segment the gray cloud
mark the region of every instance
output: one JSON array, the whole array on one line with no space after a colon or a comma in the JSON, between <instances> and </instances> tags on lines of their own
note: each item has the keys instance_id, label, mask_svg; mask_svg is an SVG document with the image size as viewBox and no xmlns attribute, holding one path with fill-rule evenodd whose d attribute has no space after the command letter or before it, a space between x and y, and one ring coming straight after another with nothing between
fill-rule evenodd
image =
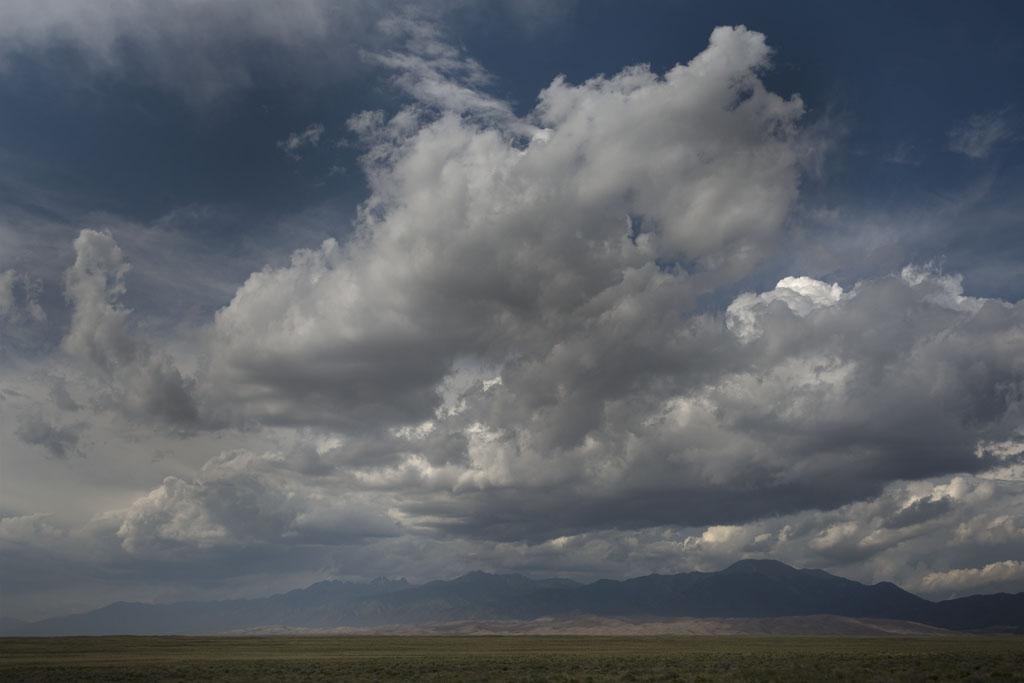
<instances>
[{"instance_id":1,"label":"gray cloud","mask_svg":"<svg viewBox=\"0 0 1024 683\"><path fill-rule=\"evenodd\" d=\"M38 349L45 334L47 316L39 300L43 290L42 282L22 272L12 269L3 270L0 263L0 360L15 351ZM0 234L0 242L4 241Z\"/></svg>"},{"instance_id":2,"label":"gray cloud","mask_svg":"<svg viewBox=\"0 0 1024 683\"><path fill-rule=\"evenodd\" d=\"M148 342L129 322L131 311L118 303L118 298L125 293L124 279L129 269L120 249L109 234L85 229L74 242L76 261L65 273L65 295L73 307L71 327L61 346L69 355L85 362L108 387L113 403L130 415L154 418L176 427L190 428L197 424L198 412L192 393L192 380L184 378L167 354L152 350Z\"/></svg>"},{"instance_id":3,"label":"gray cloud","mask_svg":"<svg viewBox=\"0 0 1024 683\"><path fill-rule=\"evenodd\" d=\"M406 108L390 120L366 115L353 124L371 146L364 159L373 192L361 211L357 237L343 244L330 239L320 248L295 252L291 266L254 273L215 319L210 385L220 403L245 416L280 423L320 423L351 431L427 420L439 406L437 387L458 363L523 368L522 381L545 381L543 364L595 362L606 353L609 386L660 369L644 358L656 337L685 346L672 327L697 294L743 276L757 259L758 247L772 242L796 193L798 174L794 137L802 104L767 92L754 74L769 56L762 35L740 29L718 29L707 52L661 78L640 67L573 87L559 79L543 92L537 112L505 129L492 117L476 123L458 116L468 105L462 90L430 91L430 106L441 108L436 116ZM414 67L405 74L416 83L436 78L439 70ZM573 342L592 347L583 355L564 355Z\"/></svg>"},{"instance_id":4,"label":"gray cloud","mask_svg":"<svg viewBox=\"0 0 1024 683\"><path fill-rule=\"evenodd\" d=\"M50 400L61 410L74 412L79 410L81 407L71 396L67 388L67 383L64 377L56 377L51 380L51 385L49 395Z\"/></svg>"},{"instance_id":5,"label":"gray cloud","mask_svg":"<svg viewBox=\"0 0 1024 683\"><path fill-rule=\"evenodd\" d=\"M39 592L85 609L116 599L213 599L265 594L329 578L369 579L379 575L404 576L416 581L455 576L471 569L569 576L582 580L721 568L741 557L774 557L798 566L820 567L867 582L890 580L934 598L945 598L958 589L924 577L1007 562L1024 552L1022 481L963 475L888 484L879 495L828 511L806 510L742 523L691 527L669 524L631 530L600 528L540 541L445 536L397 523L390 510L408 495L408 490L375 490L346 475L349 467L334 438L285 452L228 451L211 459L195 478L172 477L122 510L107 512L76 530L41 515L0 519L0 549L7 572L6 589L19 585L28 596ZM999 579L990 571L983 579L964 583L959 591L1020 590L1011 575ZM35 614L51 603L27 598L19 592L5 596L5 605ZM904 512L944 500L947 510L910 523ZM52 586L91 586L90 598ZM575 504L561 492L564 507Z\"/></svg>"},{"instance_id":6,"label":"gray cloud","mask_svg":"<svg viewBox=\"0 0 1024 683\"><path fill-rule=\"evenodd\" d=\"M191 549L244 548L268 543L280 546L330 545L359 543L370 539L397 535L399 529L383 509L366 495L333 486L329 468L325 468L315 452L294 454L289 459L277 454L256 455L246 451L232 451L213 458L204 465L198 478L190 481L171 476L146 496L137 500L126 510L111 516L122 520L116 534L125 550L131 554L150 555L176 554Z\"/></svg>"},{"instance_id":7,"label":"gray cloud","mask_svg":"<svg viewBox=\"0 0 1024 683\"><path fill-rule=\"evenodd\" d=\"M595 326L587 339L562 338L559 353L530 363L506 363L494 379L470 381L464 390L450 394L432 418L419 426L393 429L373 436L374 449L338 447L337 456L360 472L351 485L395 496L401 521L409 528L441 530L452 535L506 541L525 538L535 542L602 529L637 529L668 524L739 524L767 516L837 506L878 495L891 481L987 470L1003 461L978 449L980 443L1014 440L1021 421L1021 369L1016 344L1022 325L1020 306L963 297L956 278L909 267L901 276L860 283L849 292L805 278L783 280L774 291L737 297L726 321L744 320L759 331L755 339L747 329L702 316L651 332L660 348L675 337L680 345L641 356L653 366L628 362L635 354L626 354L595 382L587 361L602 329ZM947 502L941 496L892 513L893 528L910 527L942 513ZM793 287L830 294L817 301L805 300ZM837 544L831 555L848 560L864 550L849 553ZM488 378L485 369L464 370Z\"/></svg>"},{"instance_id":8,"label":"gray cloud","mask_svg":"<svg viewBox=\"0 0 1024 683\"><path fill-rule=\"evenodd\" d=\"M347 438L308 456L230 453L210 462L196 482L172 479L126 511L119 534L132 553L156 553L153 543L175 543L197 548L236 544L237 540L285 543L319 533L303 519L350 517L356 526L326 525L364 541L389 532L443 539L472 549L493 548L495 567L502 559L527 567L568 544L586 544L609 555L595 558L592 567L665 568L706 567L734 556L776 556L802 565L852 568L863 577L896 577L899 558L915 557L908 549L953 542L945 560L969 562L1019 543L1019 483L964 477L927 481L946 472L991 472L1011 477L1019 448L1021 368L1016 344L1021 328L1020 305L965 297L958 279L929 269L907 268L898 276L860 283L849 290L807 278L785 278L773 291L737 296L723 321L703 315L679 323L675 336L690 341L677 355L695 362L700 371L677 361L614 391L587 382L589 372L564 359L546 364L543 371L509 362L497 373L483 365L462 365L439 392L439 407L430 421ZM592 402L600 416L575 418L583 439L567 438L560 422L572 417L573 392L548 396L545 381L603 391ZM645 553L629 552L629 538L675 537ZM231 511L248 509L245 500L283 501L239 518ZM390 512L373 516L360 511L368 499ZM672 526L708 528L682 537ZM586 345L568 350L567 358L585 357ZM351 513L336 510L337 501L355 505Z\"/></svg>"},{"instance_id":9,"label":"gray cloud","mask_svg":"<svg viewBox=\"0 0 1024 683\"><path fill-rule=\"evenodd\" d=\"M350 124L370 146L364 160L373 192L363 208L356 238L294 253L290 266L254 273L217 317L211 333L210 397L240 417L281 424L316 424L364 439L346 458L360 474L353 484L395 495L400 519L408 528L497 541L544 540L603 529L631 530L664 525L742 524L765 516L826 509L877 496L889 482L984 470L992 460L975 454L980 443L1013 439L1021 421L1021 305L964 296L960 278L920 266L844 288L807 277L784 277L772 291L739 294L721 317L691 313L695 296L736 283L781 233L799 181L801 102L767 92L756 76L770 55L762 36L741 28L716 30L706 51L660 78L640 67L573 87L559 78L541 94L539 107L523 121L488 115L461 90L426 87L457 67L423 65L457 60L457 54L434 46L432 33L403 67L412 94L426 81L424 100L436 113L413 107L391 118L367 113Z\"/></svg>"},{"instance_id":10,"label":"gray cloud","mask_svg":"<svg viewBox=\"0 0 1024 683\"><path fill-rule=\"evenodd\" d=\"M17 321L26 316L38 322L45 320L46 315L39 303L38 297L41 290L41 284L27 276L12 269L0 271L0 319L6 318L12 321Z\"/></svg>"},{"instance_id":11,"label":"gray cloud","mask_svg":"<svg viewBox=\"0 0 1024 683\"><path fill-rule=\"evenodd\" d=\"M317 82L342 78L359 64L356 41L363 38L386 7L358 0L335 2L328 0L302 0L285 5L265 1L251 2L240 0L187 2L178 0L156 3L133 0L101 0L85 4L69 0L50 0L43 3L13 0L0 6L0 42L4 58L19 52L44 51L58 45L76 50L84 67L99 73L115 73L124 78L154 84L178 93L192 103L203 105L252 84L261 76Z\"/></svg>"},{"instance_id":12,"label":"gray cloud","mask_svg":"<svg viewBox=\"0 0 1024 683\"><path fill-rule=\"evenodd\" d=\"M138 0L97 0L85 4L71 0L12 0L0 4L0 69L9 65L9 57L19 54L45 56L55 48L73 50L76 64L92 73L153 85L175 93L194 105L203 107L261 82L300 83L320 86L348 80L365 68L361 50L376 50L391 43L391 32L380 29L379 22L394 16L414 17L421 26L450 12L473 8L476 0L441 0L425 3L414 0L293 0L286 5L270 0L171 0L155 3ZM516 26L528 30L547 25L563 13L568 3L526 3L519 1L506 3L506 13Z\"/></svg>"},{"instance_id":13,"label":"gray cloud","mask_svg":"<svg viewBox=\"0 0 1024 683\"><path fill-rule=\"evenodd\" d=\"M60 459L64 459L72 455L83 455L78 447L80 436L85 427L83 423L60 427L53 424L39 412L25 412L19 418L16 433L26 444L43 446L51 456Z\"/></svg>"},{"instance_id":14,"label":"gray cloud","mask_svg":"<svg viewBox=\"0 0 1024 683\"><path fill-rule=\"evenodd\" d=\"M951 499L946 496L935 500L927 499L921 499L914 501L902 509L887 523L890 528L900 528L922 523L950 511L953 506Z\"/></svg>"},{"instance_id":15,"label":"gray cloud","mask_svg":"<svg viewBox=\"0 0 1024 683\"><path fill-rule=\"evenodd\" d=\"M92 531L118 545L110 553L121 578L164 576L171 561L174 573L205 578L219 584L256 571L265 572L264 578L292 573L306 561L332 564L332 575L371 578L376 575L405 576L417 581L455 575L473 568L575 577L582 580L695 570L717 570L741 557L772 557L800 566L822 567L867 582L891 580L935 598L948 598L954 589L935 577L975 564L1001 564L1024 549L1024 533L1016 522L1021 516L1021 482L962 476L890 484L877 496L828 511L808 510L743 523L688 527L671 524L632 530L595 529L542 541L441 537L398 526L382 511L395 500L379 491L337 495L352 488L329 463L336 454L305 451L286 454L225 453L213 459L195 481L171 479L122 511L108 513ZM910 524L903 512L943 500L945 510ZM1013 577L990 574L991 583L976 579L961 589L1012 586ZM68 532L55 529L32 541L37 545L61 542ZM311 471L305 466L314 460L319 463Z\"/></svg>"}]
</instances>

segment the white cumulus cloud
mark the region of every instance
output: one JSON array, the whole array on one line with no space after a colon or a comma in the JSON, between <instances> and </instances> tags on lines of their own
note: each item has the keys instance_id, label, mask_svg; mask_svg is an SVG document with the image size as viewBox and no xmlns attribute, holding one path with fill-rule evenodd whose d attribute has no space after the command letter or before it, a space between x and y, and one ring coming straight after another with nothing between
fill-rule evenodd
<instances>
[{"instance_id":1,"label":"white cumulus cloud","mask_svg":"<svg viewBox=\"0 0 1024 683\"><path fill-rule=\"evenodd\" d=\"M211 369L224 400L243 415L269 421L326 423L345 429L417 421L431 417L438 404L437 387L458 363L468 359L498 366L512 359L521 367L597 361L601 354L613 354L628 365L658 336L672 340L679 315L701 291L740 278L758 260L759 248L773 241L797 192L799 159L794 139L803 104L766 91L755 73L766 66L769 52L762 35L743 29L721 28L701 56L660 76L640 67L572 86L560 78L542 92L538 108L523 121L472 120L446 109L447 98L429 100L442 109L434 115L405 109L390 120L368 115L353 123L371 147L364 158L373 193L363 206L355 238L295 253L290 266L254 273L216 318ZM425 77L417 65L405 75L417 82ZM524 129L544 131L524 139Z\"/></svg>"},{"instance_id":2,"label":"white cumulus cloud","mask_svg":"<svg viewBox=\"0 0 1024 683\"><path fill-rule=\"evenodd\" d=\"M922 588L935 592L945 591L957 594L962 594L976 591L987 586L1005 582L1019 582L1024 580L1024 561L1006 560L988 564L980 568L956 569L944 572L934 572L927 575L921 581Z\"/></svg>"}]
</instances>

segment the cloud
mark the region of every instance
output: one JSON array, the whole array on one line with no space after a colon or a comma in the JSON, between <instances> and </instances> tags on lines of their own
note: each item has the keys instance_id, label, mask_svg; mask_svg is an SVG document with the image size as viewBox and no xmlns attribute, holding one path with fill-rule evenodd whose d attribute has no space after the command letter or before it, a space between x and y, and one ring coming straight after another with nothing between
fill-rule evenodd
<instances>
[{"instance_id":1,"label":"cloud","mask_svg":"<svg viewBox=\"0 0 1024 683\"><path fill-rule=\"evenodd\" d=\"M979 445L977 453L982 457L986 457L998 463L987 472L985 476L992 479L1010 481L1024 481L1024 441L1020 437L1001 442L986 442Z\"/></svg>"},{"instance_id":2,"label":"cloud","mask_svg":"<svg viewBox=\"0 0 1024 683\"><path fill-rule=\"evenodd\" d=\"M714 524L698 528L667 524L638 529L596 528L543 540L442 536L395 524L391 511L409 492L366 489L343 477L340 451L303 451L259 455L242 451L226 453L212 460L195 481L170 480L123 511L109 514L123 548L137 562L163 557L253 556L259 549L343 545L336 572L371 577L380 573L431 579L477 568L575 577L585 580L698 570L717 570L740 558L774 557L798 566L820 567L867 582L890 580L941 598L949 593L922 585L923 577L992 553L1016 553L1024 539L976 539L957 530L966 520L985 527L1003 526L1021 513L1021 487L998 485L980 478L960 476L889 484L878 496L825 511L811 509L732 525ZM233 512L226 500L238 500L251 519ZM321 528L307 526L312 518L325 522ZM908 520L906 510L915 510L917 520ZM329 527L341 535L336 538L325 532ZM340 503L338 491L350 492ZM256 509L250 501L264 500ZM927 515L919 513L933 503Z\"/></svg>"},{"instance_id":3,"label":"cloud","mask_svg":"<svg viewBox=\"0 0 1024 683\"><path fill-rule=\"evenodd\" d=\"M383 22L394 49L376 46L363 52L413 101L395 112L362 112L349 120L371 191L348 238L330 239L250 274L221 300L226 275L213 260L176 295L149 295L179 284L181 262L165 255L198 244L149 230L81 231L64 282L72 317L61 347L86 376L47 365L21 397L83 415L106 408L160 432L138 447L106 416L89 427L123 440L105 456L121 465L129 453L143 453L150 491L97 518L77 542L96 550L80 564L143 582L202 577L214 583L307 570L364 577L384 573L431 579L475 568L596 577L719 568L739 557L770 557L858 577L924 586L922 578L1000 562L1023 549L1019 444L1024 420L1024 304L967 295L962 278L925 263L870 277L820 280L804 269L763 264L787 238L810 148L800 99L770 93L761 79L772 58L764 37L741 27L716 29L702 54L661 74L641 65L575 84L556 77L525 116L489 92L489 74L432 27L404 18ZM162 322L127 307L128 254L151 280L136 301L202 300L205 311L230 298L203 330L187 329L173 345L152 330ZM82 432L47 413L28 411L0 426L60 458L76 452ZM0 275L0 315L28 311L29 280L12 270ZM324 125L316 123L278 143L294 157L323 140ZM176 438L204 427L228 449L199 467L209 450ZM34 524L58 540L59 523L21 520L10 527L30 535ZM157 464L145 461L158 447L175 453Z\"/></svg>"},{"instance_id":4,"label":"cloud","mask_svg":"<svg viewBox=\"0 0 1024 683\"><path fill-rule=\"evenodd\" d=\"M39 412L26 412L19 417L16 433L26 444L43 446L53 458L64 459L72 455L83 455L78 447L80 436L85 427L84 423L61 427L55 426Z\"/></svg>"},{"instance_id":5,"label":"cloud","mask_svg":"<svg viewBox=\"0 0 1024 683\"><path fill-rule=\"evenodd\" d=\"M131 311L117 301L126 291L124 279L130 268L110 234L85 229L74 242L76 261L65 273L65 294L73 309L70 329L62 343L63 350L92 369L106 386L115 405L131 416L152 418L174 427L189 428L196 426L199 414L193 396L193 381L183 377L169 357L161 352L152 350L148 342L130 323Z\"/></svg>"},{"instance_id":6,"label":"cloud","mask_svg":"<svg viewBox=\"0 0 1024 683\"><path fill-rule=\"evenodd\" d=\"M16 323L26 315L36 322L46 320L46 315L39 303L38 298L42 288L40 283L12 269L0 271L0 319L5 318Z\"/></svg>"},{"instance_id":7,"label":"cloud","mask_svg":"<svg viewBox=\"0 0 1024 683\"><path fill-rule=\"evenodd\" d=\"M326 128L321 123L313 123L300 133L292 133L284 140L277 142L277 146L288 156L296 161L302 158L297 151L307 145L316 147Z\"/></svg>"},{"instance_id":8,"label":"cloud","mask_svg":"<svg viewBox=\"0 0 1024 683\"><path fill-rule=\"evenodd\" d=\"M994 555L1017 555L1024 547L1024 537L980 538L971 534L974 528L1005 529L1021 512L1021 487L1016 484L998 484L974 477L958 476L888 484L879 495L830 510L811 509L734 525L711 525L694 529L669 525L633 531L593 531L557 540L571 555L563 559L546 557L542 545L535 550L521 548L524 558L540 554L539 564L570 568L577 561L580 566L603 567L606 574L718 570L739 558L775 558L799 567L825 568L835 573L870 583L887 580L938 599L949 597L949 591L922 581L927 574L944 574L952 567ZM1024 583L1007 579L1004 587L1017 591Z\"/></svg>"},{"instance_id":9,"label":"cloud","mask_svg":"<svg viewBox=\"0 0 1024 683\"><path fill-rule=\"evenodd\" d=\"M977 591L981 588L1007 582L1014 582L1019 583L1024 581L1024 562L1012 560L1005 561L988 564L980 568L956 569L944 572L934 572L925 576L921 582L922 587L927 590L935 592L943 591L958 594L965 594Z\"/></svg>"},{"instance_id":10,"label":"cloud","mask_svg":"<svg viewBox=\"0 0 1024 683\"><path fill-rule=\"evenodd\" d=\"M13 543L36 544L43 544L66 537L66 531L52 524L46 514L31 514L33 515L0 517L0 543L9 544Z\"/></svg>"},{"instance_id":11,"label":"cloud","mask_svg":"<svg viewBox=\"0 0 1024 683\"><path fill-rule=\"evenodd\" d=\"M951 510L953 505L949 497L944 497L936 499L916 499L904 507L887 523L890 528L902 528L908 526L920 524L943 514Z\"/></svg>"},{"instance_id":12,"label":"cloud","mask_svg":"<svg viewBox=\"0 0 1024 683\"><path fill-rule=\"evenodd\" d=\"M302 80L315 83L343 79L360 65L356 44L366 40L377 18L396 4L346 0L300 0L283 5L265 0L172 0L155 4L141 0L99 0L85 4L71 0L13 0L0 4L0 57L7 58L17 54L43 56L54 47L74 50L79 66L99 75L113 73L132 81L156 85L178 94L195 105L206 105L267 77L281 81Z\"/></svg>"},{"instance_id":13,"label":"cloud","mask_svg":"<svg viewBox=\"0 0 1024 683\"><path fill-rule=\"evenodd\" d=\"M399 72L392 82L421 103L439 110L474 116L501 123L510 128L531 129L517 121L508 103L488 95L482 89L492 81L490 74L475 60L464 55L456 48L445 41L439 27L414 15L388 16L379 23L383 32L404 43L404 50L383 53L365 52L363 58Z\"/></svg>"},{"instance_id":14,"label":"cloud","mask_svg":"<svg viewBox=\"0 0 1024 683\"><path fill-rule=\"evenodd\" d=\"M504 1L501 8L469 0L291 0L286 6L272 0L169 0L157 3L140 0L94 0L85 4L74 0L8 0L0 4L0 69L10 68L14 56L32 56L69 69L71 64L91 75L119 77L172 91L195 106L205 106L259 83L292 84L296 82L318 86L351 80L364 69L365 52L379 53L392 43L396 21L430 31L434 21L453 14L480 19L479 5L507 26L531 32L553 25L564 18L575 2ZM61 63L54 56L69 50L75 59Z\"/></svg>"},{"instance_id":15,"label":"cloud","mask_svg":"<svg viewBox=\"0 0 1024 683\"><path fill-rule=\"evenodd\" d=\"M74 307L71 329L63 343L64 349L71 355L85 359L107 372L112 372L116 366L131 362L138 353L137 341L128 329L126 321L130 311L116 303L117 297L125 293L124 278L130 267L124 261L122 252L109 234L84 229L75 241L76 262L65 272L65 294Z\"/></svg>"},{"instance_id":16,"label":"cloud","mask_svg":"<svg viewBox=\"0 0 1024 683\"><path fill-rule=\"evenodd\" d=\"M987 158L998 143L1014 138L1014 132L1009 121L1006 117L1006 110L974 115L964 123L953 128L949 133L949 149L975 159Z\"/></svg>"},{"instance_id":17,"label":"cloud","mask_svg":"<svg viewBox=\"0 0 1024 683\"><path fill-rule=\"evenodd\" d=\"M726 325L736 336L745 341L749 341L761 335L763 331L756 326L757 310L761 307L774 301L782 301L791 313L803 318L815 310L840 303L844 293L841 287L835 282L830 285L808 277L788 277L779 281L774 289L757 295L750 293L741 294L729 305L726 314Z\"/></svg>"},{"instance_id":18,"label":"cloud","mask_svg":"<svg viewBox=\"0 0 1024 683\"><path fill-rule=\"evenodd\" d=\"M353 80L365 70L364 53L380 52L394 41L394 23L401 20L428 30L439 17L469 9L477 3L463 0L438 0L426 3L415 0L293 0L285 6L272 0L169 0L157 4L143 0L97 0L84 4L75 0L9 0L0 4L0 69L10 69L17 57L28 56L61 69L76 69L76 78L114 76L136 83L159 87L178 95L193 106L205 107L260 83L320 86ZM515 27L531 31L551 24L564 15L569 3L517 2L507 2L498 15ZM60 53L70 53L75 59L60 61Z\"/></svg>"},{"instance_id":19,"label":"cloud","mask_svg":"<svg viewBox=\"0 0 1024 683\"><path fill-rule=\"evenodd\" d=\"M984 517L990 526L1002 518L1021 518L1021 486L964 476L889 484L879 496L828 511L810 510L738 524L691 528L671 524L634 530L596 529L541 541L439 536L396 525L390 509L405 493L363 489L344 475L348 466L332 438L315 447L260 453L238 450L215 456L195 478L172 478L123 509L103 514L76 532L49 518L0 520L0 544L9 578L52 596L52 577L78 576L77 580L96 581L92 602L75 602L85 609L128 596L139 600L210 599L264 595L329 578L369 579L378 576L405 576L414 581L456 576L472 569L574 577L580 580L723 568L740 557L773 557L797 566L819 567L869 583L887 579L917 591L925 575L1017 555L1024 547L1024 539L985 546L956 533L961 521ZM896 530L891 522L916 501L949 500L949 510ZM810 544L837 525L845 532L830 534L840 545ZM11 609L25 609L21 594L4 599ZM1021 581L989 585L1020 591ZM103 586L116 578L120 593ZM940 591L929 596L943 599L950 594Z\"/></svg>"},{"instance_id":20,"label":"cloud","mask_svg":"<svg viewBox=\"0 0 1024 683\"><path fill-rule=\"evenodd\" d=\"M484 115L457 90L451 98L429 87L422 102L391 117L368 112L349 123L368 147L363 161L373 192L361 209L355 237L295 252L289 265L255 272L214 319L204 393L236 420L334 429L350 440L338 447L361 487L394 496L397 517L410 529L505 542L519 539L537 542L608 528L627 530L671 524L728 526L801 510L829 509L876 496L891 482L986 470L992 463L975 455L979 442L1011 439L1022 419L1021 305L964 295L961 279L925 265L844 287L805 276L785 277L770 291L738 294L721 317L692 313L699 295L735 285L782 233L800 178L800 100L768 93L757 76L771 55L762 35L740 28L716 28L704 53L658 77L642 66L573 86L558 78L541 93L537 109L521 120ZM408 61L409 91L448 72L422 64L460 58L428 35ZM819 547L840 548L847 531L837 525ZM903 524L940 511L937 503L904 513Z\"/></svg>"},{"instance_id":21,"label":"cloud","mask_svg":"<svg viewBox=\"0 0 1024 683\"><path fill-rule=\"evenodd\" d=\"M383 508L368 496L336 488L337 477L331 478L332 470L315 451L286 455L276 453L254 454L248 451L237 450L224 453L208 461L194 481L168 476L161 485L123 511L107 515L108 520L121 520L116 534L126 552L139 555L171 555L192 549L243 548L253 545L272 544L281 547L312 545L344 545L397 535L399 529Z\"/></svg>"},{"instance_id":22,"label":"cloud","mask_svg":"<svg viewBox=\"0 0 1024 683\"><path fill-rule=\"evenodd\" d=\"M963 296L958 278L924 268L906 268L901 274L856 284L849 290L808 278L785 278L770 292L740 295L732 304L758 336L705 315L644 328L656 309L643 309L624 326L646 340L647 347L618 347L637 338L612 334L596 322L587 337L566 336L546 355L493 368L469 364L449 375L433 415L415 427L392 428L339 444L337 455L353 472L352 486L392 497L397 518L409 529L504 542L525 538L534 543L608 529L631 530L670 524L730 527L773 515L836 507L875 497L892 482L1004 467L1004 458L978 451L978 444L1014 438L1021 418L1019 340L1023 326L1021 306ZM840 516L803 540L822 558L841 563L863 561L914 536L925 522L948 512L955 501L984 497L984 483L971 491L955 480L944 489L901 503L867 527ZM991 536L1007 530L984 515L973 523ZM755 546L762 531L742 535Z\"/></svg>"},{"instance_id":23,"label":"cloud","mask_svg":"<svg viewBox=\"0 0 1024 683\"><path fill-rule=\"evenodd\" d=\"M220 403L250 418L279 423L320 423L349 431L415 423L430 418L439 405L437 388L458 362L518 366L543 375L542 363L564 363L573 344L595 345L584 354L614 353L624 367L609 372L609 384L625 381L655 338L672 340L679 315L700 292L743 276L758 259L758 247L772 243L796 194L799 172L794 140L802 103L767 92L755 75L769 57L762 35L741 29L717 29L707 52L661 77L639 67L573 87L560 78L544 91L536 112L505 127L500 118L463 118L464 97L428 97L434 115L413 106L389 119L370 113L352 121L369 148L363 160L373 193L362 208L356 238L294 253L290 266L254 273L215 319L210 391L223 393ZM408 75L418 83L418 65Z\"/></svg>"},{"instance_id":24,"label":"cloud","mask_svg":"<svg viewBox=\"0 0 1024 683\"><path fill-rule=\"evenodd\" d=\"M62 377L54 377L51 382L49 397L56 407L64 411L68 411L72 412L80 410L81 406L72 398L67 388L67 381Z\"/></svg>"}]
</instances>

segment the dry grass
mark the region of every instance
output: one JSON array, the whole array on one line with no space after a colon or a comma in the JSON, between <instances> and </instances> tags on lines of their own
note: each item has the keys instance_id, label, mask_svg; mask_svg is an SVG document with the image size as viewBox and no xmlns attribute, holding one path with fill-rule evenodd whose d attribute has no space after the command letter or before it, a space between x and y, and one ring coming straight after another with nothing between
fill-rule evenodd
<instances>
[{"instance_id":1,"label":"dry grass","mask_svg":"<svg viewBox=\"0 0 1024 683\"><path fill-rule=\"evenodd\" d=\"M15 638L0 639L0 680L5 681L359 681L547 681L551 682L588 681L889 681L1024 682L1024 637L809 637L805 636L613 637L527 636L497 637L348 637L171 637Z\"/></svg>"}]
</instances>

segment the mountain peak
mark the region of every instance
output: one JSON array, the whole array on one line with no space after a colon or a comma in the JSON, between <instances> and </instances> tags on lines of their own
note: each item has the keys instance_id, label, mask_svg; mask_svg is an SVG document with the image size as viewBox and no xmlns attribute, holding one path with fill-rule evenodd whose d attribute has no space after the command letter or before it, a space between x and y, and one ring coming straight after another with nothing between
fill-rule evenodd
<instances>
[{"instance_id":1,"label":"mountain peak","mask_svg":"<svg viewBox=\"0 0 1024 683\"><path fill-rule=\"evenodd\" d=\"M379 576L371 581L370 585L379 587L384 586L389 586L408 585L407 581L404 577L394 580L383 576Z\"/></svg>"},{"instance_id":2,"label":"mountain peak","mask_svg":"<svg viewBox=\"0 0 1024 683\"><path fill-rule=\"evenodd\" d=\"M479 570L474 570L452 580L451 583L483 583L492 584L527 583L531 584L535 582L519 574L497 574Z\"/></svg>"},{"instance_id":3,"label":"mountain peak","mask_svg":"<svg viewBox=\"0 0 1024 683\"><path fill-rule=\"evenodd\" d=\"M791 575L800 571L780 561L769 559L744 559L736 562L719 573L730 575L745 574L757 574L774 577L785 576Z\"/></svg>"}]
</instances>

